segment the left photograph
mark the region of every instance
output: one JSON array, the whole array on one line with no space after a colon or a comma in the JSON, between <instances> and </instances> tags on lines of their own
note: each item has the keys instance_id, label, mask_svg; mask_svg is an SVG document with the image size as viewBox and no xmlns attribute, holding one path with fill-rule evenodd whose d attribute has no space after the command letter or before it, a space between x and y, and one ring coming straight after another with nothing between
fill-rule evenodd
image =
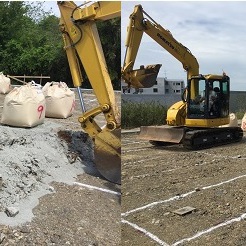
<instances>
[{"instance_id":1,"label":"left photograph","mask_svg":"<svg viewBox=\"0 0 246 246\"><path fill-rule=\"evenodd\" d=\"M29 245L119 245L121 237L120 226L121 194L121 52L121 1L88 2L56 1L1 1L0 6L1 25L0 30L0 119L0 151L0 244Z\"/></svg>"}]
</instances>

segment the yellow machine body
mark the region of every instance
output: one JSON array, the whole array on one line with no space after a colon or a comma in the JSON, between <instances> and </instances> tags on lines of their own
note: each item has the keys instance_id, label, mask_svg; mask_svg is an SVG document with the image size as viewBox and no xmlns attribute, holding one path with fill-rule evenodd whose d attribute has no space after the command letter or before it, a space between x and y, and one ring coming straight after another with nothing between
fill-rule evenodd
<instances>
[{"instance_id":1,"label":"yellow machine body","mask_svg":"<svg viewBox=\"0 0 246 246\"><path fill-rule=\"evenodd\" d=\"M144 32L149 36L164 49L170 53L175 58L182 63L183 67L187 72L187 87L184 91L182 97L182 101L176 103L168 109L166 121L168 125L162 126L145 126L141 127L140 138L152 141L174 142L179 143L185 139L186 143L189 141L200 146L205 142L223 142L227 137L230 140L241 139L242 133L240 129L224 129L215 130L220 126L230 123L229 110L229 93L230 95L229 85L230 81L228 76L224 73L221 75L210 74L206 75L199 74L199 65L197 60L190 50L175 39L170 31L166 29L152 19L143 9L142 5L136 5L131 15L127 31L125 59L122 68L122 77L129 86L139 88L144 87L144 83L139 83L139 79L133 68ZM148 86L154 85L158 74L156 69L156 74L149 79ZM144 79L145 74L142 70L141 82L148 80L147 73ZM210 140L203 139L206 134L206 130L212 136ZM215 96L211 91L216 89L216 91ZM214 101L214 104L211 103L211 97ZM142 64L141 69L144 70L145 68ZM186 139L186 134L189 130L189 132Z\"/></svg>"},{"instance_id":2,"label":"yellow machine body","mask_svg":"<svg viewBox=\"0 0 246 246\"><path fill-rule=\"evenodd\" d=\"M105 21L116 17L120 17L121 9L121 5L120 1L106 1L96 2L88 6L86 3L82 6L77 6L74 2L66 1L62 1L57 3L61 13L60 22L60 29L62 33L64 42L64 48L66 52L69 64L74 86L78 88L83 114L79 117L79 121L83 130L95 141L95 161L99 172L108 180L115 183L120 183L121 177L121 143L119 131L120 131L120 113L116 102L115 95L110 77L108 71L100 39L96 24L97 21ZM82 94L80 90L83 81L80 66L80 61L84 68L98 102L98 106L89 110L85 109L83 102ZM100 127L94 119L99 114L103 114L105 118L106 124L104 127ZM106 167L103 163L107 163Z\"/></svg>"}]
</instances>

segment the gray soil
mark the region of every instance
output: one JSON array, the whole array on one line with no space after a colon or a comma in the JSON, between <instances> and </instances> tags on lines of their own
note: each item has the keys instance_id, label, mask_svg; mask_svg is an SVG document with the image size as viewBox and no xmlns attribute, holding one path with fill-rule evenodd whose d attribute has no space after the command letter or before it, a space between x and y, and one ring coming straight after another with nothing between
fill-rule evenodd
<instances>
[{"instance_id":1,"label":"gray soil","mask_svg":"<svg viewBox=\"0 0 246 246\"><path fill-rule=\"evenodd\" d=\"M156 245L188 245L194 246L207 245L216 246L220 245L241 246L246 245L246 213L246 198L245 194L246 184L246 156L245 147L246 141L245 136L241 142L197 151L189 151L184 149L182 145L174 145L157 147L153 146L148 142L137 139L137 133L122 134L122 221L122 245L141 245L145 246ZM178 209L187 206L195 208L193 212L182 216L173 212Z\"/></svg>"},{"instance_id":2,"label":"gray soil","mask_svg":"<svg viewBox=\"0 0 246 246\"><path fill-rule=\"evenodd\" d=\"M74 181L105 189L120 192L120 186L112 184L99 175L94 163L94 148L93 143L86 133L82 132L77 119L80 114L79 100L76 100L76 109L72 117L65 119L57 119L45 118L45 123L29 129L0 125L0 175L3 179L2 188L0 192L0 245L118 245L120 240L120 196L76 185ZM87 108L95 106L96 100L94 94L84 93ZM9 217L6 212L9 208L19 212L13 217ZM96 118L101 126L105 124L103 118ZM4 95L0 95L0 106L3 105ZM3 112L1 106L0 114Z\"/></svg>"}]
</instances>

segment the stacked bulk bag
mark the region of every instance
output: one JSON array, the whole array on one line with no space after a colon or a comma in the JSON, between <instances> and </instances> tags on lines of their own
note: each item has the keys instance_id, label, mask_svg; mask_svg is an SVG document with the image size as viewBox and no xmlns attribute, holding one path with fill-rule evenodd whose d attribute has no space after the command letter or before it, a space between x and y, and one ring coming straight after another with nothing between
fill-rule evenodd
<instances>
[{"instance_id":1,"label":"stacked bulk bag","mask_svg":"<svg viewBox=\"0 0 246 246\"><path fill-rule=\"evenodd\" d=\"M237 117L234 113L230 113L229 117L230 115L230 123L227 125L230 127L238 127L238 121Z\"/></svg>"},{"instance_id":2,"label":"stacked bulk bag","mask_svg":"<svg viewBox=\"0 0 246 246\"><path fill-rule=\"evenodd\" d=\"M40 124L44 122L45 114L45 98L42 92L41 86L32 82L17 88L16 87L5 97L1 122L3 124L20 127L33 127Z\"/></svg>"},{"instance_id":3,"label":"stacked bulk bag","mask_svg":"<svg viewBox=\"0 0 246 246\"><path fill-rule=\"evenodd\" d=\"M238 121L237 117L234 113L230 113L229 118L230 116L230 120L229 124L223 125L220 127L238 127Z\"/></svg>"},{"instance_id":4,"label":"stacked bulk bag","mask_svg":"<svg viewBox=\"0 0 246 246\"><path fill-rule=\"evenodd\" d=\"M45 115L46 117L57 118L67 118L72 115L75 107L75 93L69 89L66 83L64 82L47 82L43 88L42 90L44 94L46 101L46 108Z\"/></svg>"},{"instance_id":5,"label":"stacked bulk bag","mask_svg":"<svg viewBox=\"0 0 246 246\"><path fill-rule=\"evenodd\" d=\"M246 131L246 113L245 113L242 119L241 126L242 130L245 131Z\"/></svg>"},{"instance_id":6,"label":"stacked bulk bag","mask_svg":"<svg viewBox=\"0 0 246 246\"><path fill-rule=\"evenodd\" d=\"M2 94L6 94L10 91L12 90L10 79L11 78L6 77L1 71L0 73L0 93Z\"/></svg>"}]
</instances>

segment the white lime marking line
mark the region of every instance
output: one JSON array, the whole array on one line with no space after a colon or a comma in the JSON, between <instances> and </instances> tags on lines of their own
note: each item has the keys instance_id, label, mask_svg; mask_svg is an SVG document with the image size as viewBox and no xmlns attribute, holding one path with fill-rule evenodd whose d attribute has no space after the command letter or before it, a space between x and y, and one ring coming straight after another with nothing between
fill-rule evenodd
<instances>
[{"instance_id":1,"label":"white lime marking line","mask_svg":"<svg viewBox=\"0 0 246 246\"><path fill-rule=\"evenodd\" d=\"M109 193L120 196L121 194L120 192L116 192L111 190L106 189L94 186L92 186L90 185L77 182L73 182L74 185L78 185L79 186L89 188L87 189L98 190L104 192Z\"/></svg>"},{"instance_id":2,"label":"white lime marking line","mask_svg":"<svg viewBox=\"0 0 246 246\"><path fill-rule=\"evenodd\" d=\"M147 204L147 205L133 209L124 213L122 213L122 216L127 216L132 213L140 211L145 209L150 208L156 205L169 202L176 200L179 200L193 194L198 192L196 190L192 190L192 191L182 194L178 196L175 196L165 200L162 200ZM246 176L246 174L244 174L239 176L238 176L225 181L223 181L219 183L207 186L200 188L201 190L205 190L216 187L220 186L224 184L232 182L238 179L245 178Z\"/></svg>"},{"instance_id":3,"label":"white lime marking line","mask_svg":"<svg viewBox=\"0 0 246 246\"><path fill-rule=\"evenodd\" d=\"M185 238L178 241L172 244L172 246L177 246L185 242L188 242L195 239L200 237L205 234L207 234L221 227L223 227L231 224L235 222L239 222L245 219L246 219L246 212L238 217L229 220L207 229L196 233L196 234L191 237ZM122 217L125 217L132 213L140 211L145 209L154 207L156 205L173 201L181 199L198 192L194 190L180 195L179 196L175 196L165 200L157 201L135 209L122 213ZM143 228L137 225L126 220L122 219L121 222L129 225L133 227L133 228L142 232L147 236L162 246L169 246L168 244L160 239L155 235L149 232ZM219 183L207 186L200 188L201 190L205 190L220 186L234 181L246 177L246 174L242 174L244 175L241 175Z\"/></svg>"},{"instance_id":4,"label":"white lime marking line","mask_svg":"<svg viewBox=\"0 0 246 246\"><path fill-rule=\"evenodd\" d=\"M238 217L232 219L221 223L217 225L207 229L199 232L192 236L193 237L185 238L183 239L178 241L171 245L173 246L177 246L185 242L188 242L197 238L205 234L207 234L221 227L229 225L235 222L240 222L240 221L245 219L246 217L246 212Z\"/></svg>"},{"instance_id":5,"label":"white lime marking line","mask_svg":"<svg viewBox=\"0 0 246 246\"><path fill-rule=\"evenodd\" d=\"M140 227L137 225L126 220L122 219L121 222L127 224L131 226L135 229L142 232L144 234L148 237L150 238L159 244L159 245L164 246L168 246L170 245L165 242L159 239L158 237L144 229L145 228Z\"/></svg>"}]
</instances>

